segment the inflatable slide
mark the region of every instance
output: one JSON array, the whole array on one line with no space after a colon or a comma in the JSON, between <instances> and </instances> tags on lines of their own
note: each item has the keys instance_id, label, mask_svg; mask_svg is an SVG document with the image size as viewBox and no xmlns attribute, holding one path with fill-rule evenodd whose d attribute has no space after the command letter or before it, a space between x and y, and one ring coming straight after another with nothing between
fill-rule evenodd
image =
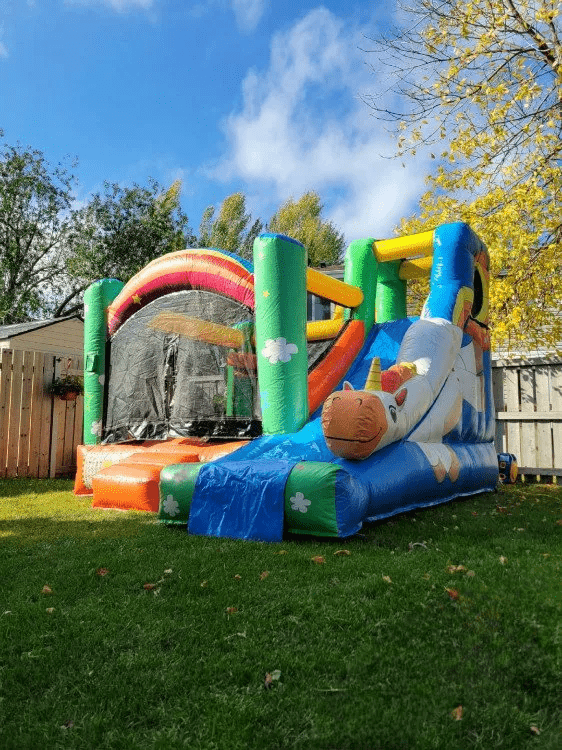
<instances>
[{"instance_id":1,"label":"inflatable slide","mask_svg":"<svg viewBox=\"0 0 562 750\"><path fill-rule=\"evenodd\" d=\"M255 241L253 265L234 255L213 249L183 250L154 260L126 284L106 279L91 286L85 294L85 374L84 445L79 447L75 493L93 495L94 506L157 511L163 524L184 524L190 533L278 542L287 533L342 537L356 533L364 522L494 489L498 480L498 458L493 444L494 427L488 311L489 258L485 245L466 224L454 223L414 236L378 241L370 238L352 243L346 253L343 282L308 267L305 247L285 235L263 234ZM419 319L406 317L406 288L409 278L430 277L429 294ZM307 294L329 300L333 313L329 320L307 321Z\"/></svg>"}]
</instances>

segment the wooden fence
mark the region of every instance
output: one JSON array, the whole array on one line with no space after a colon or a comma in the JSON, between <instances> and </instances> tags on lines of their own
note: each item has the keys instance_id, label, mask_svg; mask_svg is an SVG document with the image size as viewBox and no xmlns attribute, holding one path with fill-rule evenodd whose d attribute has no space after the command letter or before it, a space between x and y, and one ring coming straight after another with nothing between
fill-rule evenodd
<instances>
[{"instance_id":1,"label":"wooden fence","mask_svg":"<svg viewBox=\"0 0 562 750\"><path fill-rule=\"evenodd\" d=\"M507 452L516 455L521 475L562 476L562 358L536 358L509 360L498 360L493 363L493 387L496 412L496 448L498 452Z\"/></svg>"},{"instance_id":2,"label":"wooden fence","mask_svg":"<svg viewBox=\"0 0 562 750\"><path fill-rule=\"evenodd\" d=\"M72 476L76 468L76 445L82 442L83 402L82 395L75 401L64 401L48 394L47 389L53 378L63 373L82 375L82 359L78 357L71 358L44 353L2 349L0 354L0 477L39 477Z\"/></svg>"},{"instance_id":3,"label":"wooden fence","mask_svg":"<svg viewBox=\"0 0 562 750\"><path fill-rule=\"evenodd\" d=\"M82 442L83 398L70 403L48 395L47 389L53 378L64 372L82 375L82 358L55 357L51 354L4 349L0 353L0 477L40 477L72 476L76 467L76 446ZM498 360L493 363L493 387L496 410L496 451L515 454L522 475L562 476L562 358L534 358L523 360Z\"/></svg>"}]
</instances>

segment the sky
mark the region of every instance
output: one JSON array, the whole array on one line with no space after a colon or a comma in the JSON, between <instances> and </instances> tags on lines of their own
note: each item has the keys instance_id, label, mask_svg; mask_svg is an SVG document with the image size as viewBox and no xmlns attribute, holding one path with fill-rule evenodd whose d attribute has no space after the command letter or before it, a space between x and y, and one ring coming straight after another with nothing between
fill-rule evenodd
<instances>
[{"instance_id":1,"label":"sky","mask_svg":"<svg viewBox=\"0 0 562 750\"><path fill-rule=\"evenodd\" d=\"M0 124L6 142L40 149L51 163L76 158L77 200L82 202L108 182L147 184L150 176L167 187L175 180L182 179L182 206L196 231L206 206L219 205L228 194L243 191L252 216L266 221L285 200L311 190L318 192L325 206L323 214L345 233L346 240L390 237L401 217L414 213L430 166L421 155L416 163L393 159L393 138L361 98L368 94L386 95L385 73L370 67L369 36L393 23L395 0L328 0L322 4L309 0L293 4L278 0L0 0Z\"/></svg>"}]
</instances>

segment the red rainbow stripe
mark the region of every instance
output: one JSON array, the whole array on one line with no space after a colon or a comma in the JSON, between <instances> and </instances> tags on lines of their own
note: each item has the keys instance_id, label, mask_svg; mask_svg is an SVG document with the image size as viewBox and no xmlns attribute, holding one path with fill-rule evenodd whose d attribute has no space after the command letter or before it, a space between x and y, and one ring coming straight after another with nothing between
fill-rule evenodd
<instances>
[{"instance_id":1,"label":"red rainbow stripe","mask_svg":"<svg viewBox=\"0 0 562 750\"><path fill-rule=\"evenodd\" d=\"M237 301L253 310L254 302L253 276L242 265L216 252L193 252L179 251L152 262L130 280L108 309L108 334L112 335L130 316L158 297L168 292L189 289L199 289L217 292Z\"/></svg>"}]
</instances>

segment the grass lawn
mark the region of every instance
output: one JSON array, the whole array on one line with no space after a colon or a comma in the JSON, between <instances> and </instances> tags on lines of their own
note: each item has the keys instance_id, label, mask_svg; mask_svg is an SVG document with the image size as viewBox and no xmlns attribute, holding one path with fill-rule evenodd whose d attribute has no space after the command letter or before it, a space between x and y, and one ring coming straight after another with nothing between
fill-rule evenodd
<instances>
[{"instance_id":1,"label":"grass lawn","mask_svg":"<svg viewBox=\"0 0 562 750\"><path fill-rule=\"evenodd\" d=\"M162 526L149 514L93 510L88 499L74 498L66 481L0 480L0 745L1 749L86 748L235 750L239 748L329 750L509 748L562 748L562 487L526 484L370 525L351 540L296 539L273 545L188 536L184 530Z\"/></svg>"}]
</instances>

